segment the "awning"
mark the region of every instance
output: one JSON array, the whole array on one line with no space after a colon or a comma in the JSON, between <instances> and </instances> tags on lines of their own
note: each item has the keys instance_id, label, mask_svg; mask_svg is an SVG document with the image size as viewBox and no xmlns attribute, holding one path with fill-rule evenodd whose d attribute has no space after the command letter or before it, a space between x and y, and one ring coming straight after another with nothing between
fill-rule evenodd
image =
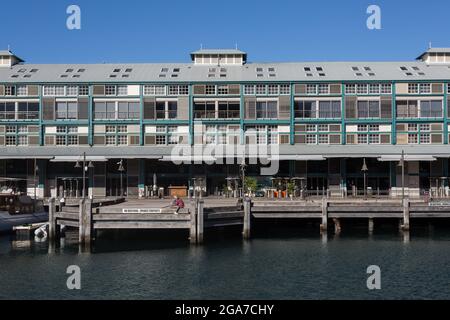
<instances>
[{"instance_id":1,"label":"awning","mask_svg":"<svg viewBox=\"0 0 450 320\"><path fill-rule=\"evenodd\" d=\"M83 161L83 156L55 156L54 159L50 160L52 162L72 162ZM87 154L86 159L86 161L99 162L105 162L108 160L103 156L88 156Z\"/></svg>"},{"instance_id":2,"label":"awning","mask_svg":"<svg viewBox=\"0 0 450 320\"><path fill-rule=\"evenodd\" d=\"M162 156L155 156L137 155L139 156L133 155L127 155L125 154L123 155L112 156L108 156L104 157L108 160L109 159L115 160L126 159L148 159L157 160L162 158Z\"/></svg>"},{"instance_id":3,"label":"awning","mask_svg":"<svg viewBox=\"0 0 450 320\"><path fill-rule=\"evenodd\" d=\"M437 160L434 156L430 155L405 155L404 157L404 161L408 162L413 161L435 161ZM401 155L381 155L378 159L379 161L386 162L392 161L399 162L401 159Z\"/></svg>"},{"instance_id":4,"label":"awning","mask_svg":"<svg viewBox=\"0 0 450 320\"><path fill-rule=\"evenodd\" d=\"M42 160L49 160L55 158L52 156L1 156L0 154L0 159L4 160L13 159L26 159L35 160L33 159Z\"/></svg>"},{"instance_id":5,"label":"awning","mask_svg":"<svg viewBox=\"0 0 450 320\"><path fill-rule=\"evenodd\" d=\"M217 158L210 156L164 156L158 160L161 160L159 161L174 162L215 162Z\"/></svg>"},{"instance_id":6,"label":"awning","mask_svg":"<svg viewBox=\"0 0 450 320\"><path fill-rule=\"evenodd\" d=\"M296 161L323 161L326 159L321 155L280 155L278 156L273 156L268 160L275 161L293 160Z\"/></svg>"}]
</instances>

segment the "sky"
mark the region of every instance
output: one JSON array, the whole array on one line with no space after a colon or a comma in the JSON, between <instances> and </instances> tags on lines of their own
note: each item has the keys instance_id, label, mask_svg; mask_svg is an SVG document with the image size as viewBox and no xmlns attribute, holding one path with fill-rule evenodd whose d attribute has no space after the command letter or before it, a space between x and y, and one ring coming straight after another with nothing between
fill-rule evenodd
<instances>
[{"instance_id":1,"label":"sky","mask_svg":"<svg viewBox=\"0 0 450 320\"><path fill-rule=\"evenodd\" d=\"M274 1L238 0L129 0L125 1L85 0L22 0L18 1L2 1L0 13L0 25L2 32L0 39L0 49L7 49L9 45L11 50L29 63L190 62L189 53L200 48L238 48L247 52L249 62L282 61L411 61L428 48L430 41L433 47L450 47L450 18L450 0L419 1L415 0L339 0L278 0ZM69 30L66 25L68 5L79 5L81 12L81 30ZM369 16L366 11L369 5L378 5L381 10L381 30L368 30L366 23Z\"/></svg>"}]
</instances>

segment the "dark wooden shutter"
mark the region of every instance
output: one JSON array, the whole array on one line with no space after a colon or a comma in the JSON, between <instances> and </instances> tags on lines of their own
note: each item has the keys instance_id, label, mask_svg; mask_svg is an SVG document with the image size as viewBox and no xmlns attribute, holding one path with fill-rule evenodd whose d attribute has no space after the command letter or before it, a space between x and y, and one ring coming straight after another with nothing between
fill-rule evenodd
<instances>
[{"instance_id":1,"label":"dark wooden shutter","mask_svg":"<svg viewBox=\"0 0 450 320\"><path fill-rule=\"evenodd\" d=\"M299 95L303 95L306 94L306 85L304 84L296 84L294 87L294 93Z\"/></svg>"},{"instance_id":2,"label":"dark wooden shutter","mask_svg":"<svg viewBox=\"0 0 450 320\"><path fill-rule=\"evenodd\" d=\"M42 100L43 108L43 120L55 120L55 99L53 98L45 98Z\"/></svg>"},{"instance_id":3,"label":"dark wooden shutter","mask_svg":"<svg viewBox=\"0 0 450 320\"><path fill-rule=\"evenodd\" d=\"M380 110L381 118L384 119L391 119L392 117L392 98L390 97L382 97L381 100L380 107L381 105Z\"/></svg>"},{"instance_id":4,"label":"dark wooden shutter","mask_svg":"<svg viewBox=\"0 0 450 320\"><path fill-rule=\"evenodd\" d=\"M105 86L103 85L94 85L93 88L93 95L96 96L104 96L105 94Z\"/></svg>"},{"instance_id":5,"label":"dark wooden shutter","mask_svg":"<svg viewBox=\"0 0 450 320\"><path fill-rule=\"evenodd\" d=\"M249 97L245 98L245 119L256 119L256 98L252 97Z\"/></svg>"},{"instance_id":6,"label":"dark wooden shutter","mask_svg":"<svg viewBox=\"0 0 450 320\"><path fill-rule=\"evenodd\" d=\"M206 86L204 85L194 85L193 88L193 94L196 95L205 95L206 91Z\"/></svg>"},{"instance_id":7,"label":"dark wooden shutter","mask_svg":"<svg viewBox=\"0 0 450 320\"><path fill-rule=\"evenodd\" d=\"M291 109L291 105L290 96L281 96L279 97L278 106L278 119L282 120L289 119L290 119Z\"/></svg>"},{"instance_id":8,"label":"dark wooden shutter","mask_svg":"<svg viewBox=\"0 0 450 320\"><path fill-rule=\"evenodd\" d=\"M337 95L337 94L341 94L341 85L339 84L331 84L330 87L330 94Z\"/></svg>"},{"instance_id":9,"label":"dark wooden shutter","mask_svg":"<svg viewBox=\"0 0 450 320\"><path fill-rule=\"evenodd\" d=\"M78 101L78 119L83 120L87 120L88 118L89 101L88 98L79 98Z\"/></svg>"},{"instance_id":10,"label":"dark wooden shutter","mask_svg":"<svg viewBox=\"0 0 450 320\"><path fill-rule=\"evenodd\" d=\"M348 119L356 119L357 115L356 104L357 98L355 97L346 97L345 100L345 118Z\"/></svg>"},{"instance_id":11,"label":"dark wooden shutter","mask_svg":"<svg viewBox=\"0 0 450 320\"><path fill-rule=\"evenodd\" d=\"M28 96L38 96L39 94L39 87L36 85L29 85L27 86Z\"/></svg>"},{"instance_id":12,"label":"dark wooden shutter","mask_svg":"<svg viewBox=\"0 0 450 320\"><path fill-rule=\"evenodd\" d=\"M239 95L240 93L240 85L237 84L233 84L228 86L230 96L231 95Z\"/></svg>"},{"instance_id":13,"label":"dark wooden shutter","mask_svg":"<svg viewBox=\"0 0 450 320\"><path fill-rule=\"evenodd\" d=\"M189 98L187 97L180 97L178 98L177 113L177 119L182 120L188 120L189 118Z\"/></svg>"}]
</instances>

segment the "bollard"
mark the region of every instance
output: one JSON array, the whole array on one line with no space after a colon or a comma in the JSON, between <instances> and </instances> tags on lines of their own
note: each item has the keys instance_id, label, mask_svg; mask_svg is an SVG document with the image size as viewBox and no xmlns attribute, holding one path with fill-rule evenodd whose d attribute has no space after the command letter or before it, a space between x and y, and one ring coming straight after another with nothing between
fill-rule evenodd
<instances>
[{"instance_id":1,"label":"bollard","mask_svg":"<svg viewBox=\"0 0 450 320\"><path fill-rule=\"evenodd\" d=\"M322 201L322 222L320 226L320 230L325 233L328 229L328 200L325 198L323 198Z\"/></svg>"},{"instance_id":2,"label":"bollard","mask_svg":"<svg viewBox=\"0 0 450 320\"><path fill-rule=\"evenodd\" d=\"M197 199L194 199L191 203L189 210L190 214L190 232L189 239L191 244L196 244L197 240L197 236L196 232L197 226Z\"/></svg>"},{"instance_id":3,"label":"bollard","mask_svg":"<svg viewBox=\"0 0 450 320\"><path fill-rule=\"evenodd\" d=\"M405 231L409 231L410 229L410 204L409 199L404 199L403 204L403 223L401 227L402 230Z\"/></svg>"},{"instance_id":4,"label":"bollard","mask_svg":"<svg viewBox=\"0 0 450 320\"><path fill-rule=\"evenodd\" d=\"M202 200L200 199L198 203L197 210L198 210L197 217L197 244L201 244L203 243L204 229L204 200Z\"/></svg>"},{"instance_id":5,"label":"bollard","mask_svg":"<svg viewBox=\"0 0 450 320\"><path fill-rule=\"evenodd\" d=\"M55 198L50 198L49 201L49 235L48 233L49 240L50 242L54 242L56 237L56 227L57 229L56 222L56 209Z\"/></svg>"}]
</instances>

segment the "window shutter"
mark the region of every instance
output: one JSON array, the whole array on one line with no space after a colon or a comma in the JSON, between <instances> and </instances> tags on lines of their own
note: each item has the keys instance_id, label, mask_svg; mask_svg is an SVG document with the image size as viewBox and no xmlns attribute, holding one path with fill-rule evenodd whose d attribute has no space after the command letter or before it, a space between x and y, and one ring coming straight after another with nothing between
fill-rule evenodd
<instances>
[{"instance_id":1,"label":"window shutter","mask_svg":"<svg viewBox=\"0 0 450 320\"><path fill-rule=\"evenodd\" d=\"M434 123L436 124L431 124L431 131L442 131L443 125L444 124Z\"/></svg>"},{"instance_id":2,"label":"window shutter","mask_svg":"<svg viewBox=\"0 0 450 320\"><path fill-rule=\"evenodd\" d=\"M139 145L139 136L135 135L130 136L128 137L129 141L129 145Z\"/></svg>"},{"instance_id":3,"label":"window shutter","mask_svg":"<svg viewBox=\"0 0 450 320\"><path fill-rule=\"evenodd\" d=\"M290 119L291 109L291 105L290 96L280 96L278 100L278 119L282 120L285 119Z\"/></svg>"},{"instance_id":4,"label":"window shutter","mask_svg":"<svg viewBox=\"0 0 450 320\"><path fill-rule=\"evenodd\" d=\"M156 143L156 137L154 136L145 136L144 143L145 141L145 145L155 145Z\"/></svg>"},{"instance_id":5,"label":"window shutter","mask_svg":"<svg viewBox=\"0 0 450 320\"><path fill-rule=\"evenodd\" d=\"M103 85L94 85L93 88L93 95L96 96L104 96L105 94L105 86Z\"/></svg>"},{"instance_id":6,"label":"window shutter","mask_svg":"<svg viewBox=\"0 0 450 320\"><path fill-rule=\"evenodd\" d=\"M356 104L357 98L355 97L346 97L345 100L345 118L348 119L356 119L357 112L356 109Z\"/></svg>"},{"instance_id":7,"label":"window shutter","mask_svg":"<svg viewBox=\"0 0 450 320\"><path fill-rule=\"evenodd\" d=\"M0 136L0 144L1 146L5 145L5 136Z\"/></svg>"},{"instance_id":8,"label":"window shutter","mask_svg":"<svg viewBox=\"0 0 450 320\"><path fill-rule=\"evenodd\" d=\"M94 145L105 145L105 136L103 136L97 135L99 136L94 136L93 141Z\"/></svg>"},{"instance_id":9,"label":"window shutter","mask_svg":"<svg viewBox=\"0 0 450 320\"><path fill-rule=\"evenodd\" d=\"M294 93L298 95L301 95L306 94L306 85L304 84L296 84L294 87Z\"/></svg>"},{"instance_id":10,"label":"window shutter","mask_svg":"<svg viewBox=\"0 0 450 320\"><path fill-rule=\"evenodd\" d=\"M383 144L390 144L391 142L391 138L390 134L381 134L380 137L380 143Z\"/></svg>"},{"instance_id":11,"label":"window shutter","mask_svg":"<svg viewBox=\"0 0 450 320\"><path fill-rule=\"evenodd\" d=\"M382 97L381 100L381 109L380 111L382 120L383 119L391 119L392 117L392 101L391 97Z\"/></svg>"},{"instance_id":12,"label":"window shutter","mask_svg":"<svg viewBox=\"0 0 450 320\"><path fill-rule=\"evenodd\" d=\"M88 108L89 102L88 98L79 98L78 101L78 119L83 120L87 120L88 118Z\"/></svg>"},{"instance_id":13,"label":"window shutter","mask_svg":"<svg viewBox=\"0 0 450 320\"><path fill-rule=\"evenodd\" d=\"M396 130L399 131L407 131L406 128L406 124L397 124L396 126Z\"/></svg>"},{"instance_id":14,"label":"window shutter","mask_svg":"<svg viewBox=\"0 0 450 320\"><path fill-rule=\"evenodd\" d=\"M39 94L39 87L35 85L29 85L27 86L28 96L38 96Z\"/></svg>"},{"instance_id":15,"label":"window shutter","mask_svg":"<svg viewBox=\"0 0 450 320\"><path fill-rule=\"evenodd\" d=\"M280 144L289 144L290 142L290 136L288 135L280 135Z\"/></svg>"},{"instance_id":16,"label":"window shutter","mask_svg":"<svg viewBox=\"0 0 450 320\"><path fill-rule=\"evenodd\" d=\"M397 144L401 145L405 145L408 144L408 134L397 134Z\"/></svg>"},{"instance_id":17,"label":"window shutter","mask_svg":"<svg viewBox=\"0 0 450 320\"><path fill-rule=\"evenodd\" d=\"M79 136L78 139L79 145L88 145L88 136Z\"/></svg>"},{"instance_id":18,"label":"window shutter","mask_svg":"<svg viewBox=\"0 0 450 320\"><path fill-rule=\"evenodd\" d=\"M194 95L205 95L206 91L206 86L204 85L194 85L193 87L193 91Z\"/></svg>"},{"instance_id":19,"label":"window shutter","mask_svg":"<svg viewBox=\"0 0 450 320\"><path fill-rule=\"evenodd\" d=\"M295 132L306 132L306 125L295 125Z\"/></svg>"},{"instance_id":20,"label":"window shutter","mask_svg":"<svg viewBox=\"0 0 450 320\"><path fill-rule=\"evenodd\" d=\"M341 144L341 135L339 135L333 134L329 136L330 145L331 144Z\"/></svg>"},{"instance_id":21,"label":"window shutter","mask_svg":"<svg viewBox=\"0 0 450 320\"><path fill-rule=\"evenodd\" d=\"M228 86L230 96L231 95L239 95L240 93L240 85L237 84L233 84Z\"/></svg>"},{"instance_id":22,"label":"window shutter","mask_svg":"<svg viewBox=\"0 0 450 320\"><path fill-rule=\"evenodd\" d=\"M434 144L442 144L443 140L442 138L442 134L431 134L431 143Z\"/></svg>"},{"instance_id":23,"label":"window shutter","mask_svg":"<svg viewBox=\"0 0 450 320\"><path fill-rule=\"evenodd\" d=\"M306 135L295 135L295 141L294 139L295 144L306 144Z\"/></svg>"},{"instance_id":24,"label":"window shutter","mask_svg":"<svg viewBox=\"0 0 450 320\"><path fill-rule=\"evenodd\" d=\"M182 120L188 120L189 118L189 98L187 97L180 97L179 99L178 97L177 114L177 119Z\"/></svg>"},{"instance_id":25,"label":"window shutter","mask_svg":"<svg viewBox=\"0 0 450 320\"><path fill-rule=\"evenodd\" d=\"M335 95L343 93L341 91L341 85L339 84L331 84L330 87L330 94Z\"/></svg>"},{"instance_id":26,"label":"window shutter","mask_svg":"<svg viewBox=\"0 0 450 320\"><path fill-rule=\"evenodd\" d=\"M45 139L45 145L54 145L55 143L55 137L53 136L46 136Z\"/></svg>"},{"instance_id":27,"label":"window shutter","mask_svg":"<svg viewBox=\"0 0 450 320\"><path fill-rule=\"evenodd\" d=\"M251 98L247 97L246 99L245 97L245 119L256 119L256 98Z\"/></svg>"},{"instance_id":28,"label":"window shutter","mask_svg":"<svg viewBox=\"0 0 450 320\"><path fill-rule=\"evenodd\" d=\"M39 145L39 137L37 136L28 136L28 145L33 146Z\"/></svg>"},{"instance_id":29,"label":"window shutter","mask_svg":"<svg viewBox=\"0 0 450 320\"><path fill-rule=\"evenodd\" d=\"M329 131L332 132L340 132L341 130L341 125L331 124L329 127Z\"/></svg>"},{"instance_id":30,"label":"window shutter","mask_svg":"<svg viewBox=\"0 0 450 320\"><path fill-rule=\"evenodd\" d=\"M432 93L435 94L442 94L443 92L443 84L439 83L433 83L432 86Z\"/></svg>"},{"instance_id":31,"label":"window shutter","mask_svg":"<svg viewBox=\"0 0 450 320\"><path fill-rule=\"evenodd\" d=\"M347 134L346 139L346 143L349 144L356 144L356 139L357 135L353 134Z\"/></svg>"},{"instance_id":32,"label":"window shutter","mask_svg":"<svg viewBox=\"0 0 450 320\"><path fill-rule=\"evenodd\" d=\"M4 85L0 85L0 96L3 96L4 94L5 86Z\"/></svg>"},{"instance_id":33,"label":"window shutter","mask_svg":"<svg viewBox=\"0 0 450 320\"><path fill-rule=\"evenodd\" d=\"M55 120L55 99L53 98L45 98L42 100L43 106L43 120Z\"/></svg>"}]
</instances>

